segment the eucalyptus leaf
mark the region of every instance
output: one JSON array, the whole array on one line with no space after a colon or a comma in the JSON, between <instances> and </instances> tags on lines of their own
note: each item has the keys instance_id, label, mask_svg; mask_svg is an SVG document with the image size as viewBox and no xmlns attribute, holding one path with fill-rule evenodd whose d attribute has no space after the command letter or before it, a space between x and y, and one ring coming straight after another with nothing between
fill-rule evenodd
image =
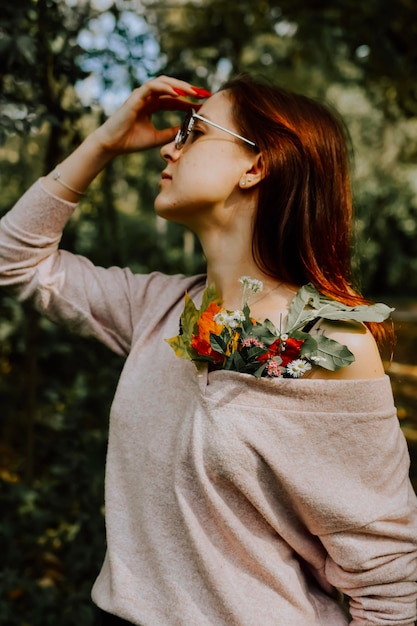
<instances>
[{"instance_id":1,"label":"eucalyptus leaf","mask_svg":"<svg viewBox=\"0 0 417 626\"><path fill-rule=\"evenodd\" d=\"M272 337L277 338L278 334L277 335L277 330L275 326L269 319L265 319L264 323L263 324L264 328L268 330L271 336Z\"/></svg>"},{"instance_id":2,"label":"eucalyptus leaf","mask_svg":"<svg viewBox=\"0 0 417 626\"><path fill-rule=\"evenodd\" d=\"M305 285L298 290L289 307L286 325L287 332L293 329L295 329L305 324L305 321L309 318L313 319L316 315L314 311L306 311L305 308L311 299L312 296L309 287L312 287L309 285Z\"/></svg>"},{"instance_id":3,"label":"eucalyptus leaf","mask_svg":"<svg viewBox=\"0 0 417 626\"><path fill-rule=\"evenodd\" d=\"M322 359L319 363L320 366L331 371L335 371L350 364L355 361L355 358L351 351L346 346L326 337L320 335L315 337L317 344L317 348L316 355Z\"/></svg>"},{"instance_id":4,"label":"eucalyptus leaf","mask_svg":"<svg viewBox=\"0 0 417 626\"><path fill-rule=\"evenodd\" d=\"M302 340L304 342L301 348L300 352L300 356L304 356L315 355L317 351L318 347L317 339L309 333L304 333L299 331L295 331L291 336L298 340Z\"/></svg>"},{"instance_id":5,"label":"eucalyptus leaf","mask_svg":"<svg viewBox=\"0 0 417 626\"><path fill-rule=\"evenodd\" d=\"M388 318L394 309L393 309L382 303L377 303L369 305L362 305L350 306L322 295L317 291L313 285L309 284L300 288L289 308L289 312L287 320L287 332L290 332L305 325L307 321L309 321L317 317L330 320L348 320L360 322L381 322ZM306 309L307 305L312 308Z\"/></svg>"},{"instance_id":6,"label":"eucalyptus leaf","mask_svg":"<svg viewBox=\"0 0 417 626\"><path fill-rule=\"evenodd\" d=\"M277 332L275 326L269 320L265 320L265 322L261 324L257 324L252 328L251 332L251 336L258 338L260 338L265 345L269 345L273 343L277 338Z\"/></svg>"},{"instance_id":7,"label":"eucalyptus leaf","mask_svg":"<svg viewBox=\"0 0 417 626\"><path fill-rule=\"evenodd\" d=\"M388 318L394 309L382 303L377 303L370 305L360 305L353 307L346 306L335 303L340 306L335 306L331 303L327 303L317 310L317 316L329 320L351 320L359 322L381 322Z\"/></svg>"}]
</instances>

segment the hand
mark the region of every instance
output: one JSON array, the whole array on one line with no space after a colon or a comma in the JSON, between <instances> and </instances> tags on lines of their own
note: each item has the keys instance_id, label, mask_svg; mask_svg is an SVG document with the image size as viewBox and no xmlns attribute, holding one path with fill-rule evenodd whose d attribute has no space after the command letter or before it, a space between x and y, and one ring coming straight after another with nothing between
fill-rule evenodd
<instances>
[{"instance_id":1,"label":"hand","mask_svg":"<svg viewBox=\"0 0 417 626\"><path fill-rule=\"evenodd\" d=\"M112 156L124 153L143 150L149 148L162 145L173 140L179 126L158 130L152 123L152 114L161 110L178 110L187 111L193 108L199 109L200 105L182 99L178 96L188 96L194 98L208 97L210 93L194 87L183 81L170 77L160 76L144 84L133 92L125 102L106 122L93 133L94 138L105 152Z\"/></svg>"}]
</instances>

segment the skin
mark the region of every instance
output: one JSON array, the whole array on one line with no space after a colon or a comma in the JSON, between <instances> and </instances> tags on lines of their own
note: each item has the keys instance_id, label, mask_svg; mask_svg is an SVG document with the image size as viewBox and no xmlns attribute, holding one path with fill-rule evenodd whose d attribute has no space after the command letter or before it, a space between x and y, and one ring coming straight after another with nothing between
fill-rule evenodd
<instances>
[{"instance_id":1,"label":"skin","mask_svg":"<svg viewBox=\"0 0 417 626\"><path fill-rule=\"evenodd\" d=\"M191 229L200 240L207 262L208 283L214 282L224 299L225 307L232 310L240 308L241 289L238 280L243 274L262 280L264 284L263 297L252 300L251 311L254 317L261 319L268 318L278 326L285 317L298 286L280 283L260 271L252 257L252 230L258 195L258 184L263 176L262 155L257 154L243 142L203 122L198 122L182 150L176 150L173 139L179 127L157 130L152 123L152 114L159 110L174 110L187 111L200 106L181 98L174 89L178 89L194 100L196 96L191 85L170 77L160 76L135 90L121 108L83 142L59 167L62 180L75 189L83 191L110 160L121 154L162 146L161 155L166 164L161 177L159 193L155 201L155 209L160 216L180 223ZM349 322L321 322L311 331L321 333L348 346L355 356L355 363L336 372L315 368L309 374L309 378L342 379L369 379L383 376L384 372L379 353L372 335L363 325ZM204 116L233 131L239 132L233 120L231 104L226 92L219 92L204 102L199 112ZM64 200L77 201L80 197L61 185L49 174L44 180L45 187Z\"/></svg>"}]
</instances>

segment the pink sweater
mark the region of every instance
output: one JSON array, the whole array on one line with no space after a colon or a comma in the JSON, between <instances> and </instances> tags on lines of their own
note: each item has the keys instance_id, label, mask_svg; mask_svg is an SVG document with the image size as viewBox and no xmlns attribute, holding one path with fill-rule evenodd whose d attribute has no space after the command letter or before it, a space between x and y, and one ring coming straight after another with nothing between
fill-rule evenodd
<instances>
[{"instance_id":1,"label":"pink sweater","mask_svg":"<svg viewBox=\"0 0 417 626\"><path fill-rule=\"evenodd\" d=\"M389 379L334 381L256 378L232 372L197 373L192 364L177 358L164 339L176 335L185 289L197 302L204 286L204 277L167 276L162 274L134 275L127 269L94 267L88 260L57 249L62 229L75 206L51 196L37 183L1 221L0 244L1 284L11 288L22 298L30 298L41 312L81 334L95 337L126 358L111 412L105 495L108 549L104 563L93 589L93 599L101 608L142 626L327 626L355 625L409 626L415 623L417 590L417 503L408 478L408 454L395 412ZM351 597L350 619L339 605L337 588Z\"/></svg>"}]
</instances>

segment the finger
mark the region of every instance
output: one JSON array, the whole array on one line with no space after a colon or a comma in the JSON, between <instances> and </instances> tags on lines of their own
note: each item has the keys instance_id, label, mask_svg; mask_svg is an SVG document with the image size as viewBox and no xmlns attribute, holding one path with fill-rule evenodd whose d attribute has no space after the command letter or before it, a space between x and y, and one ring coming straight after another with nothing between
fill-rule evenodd
<instances>
[{"instance_id":1,"label":"finger","mask_svg":"<svg viewBox=\"0 0 417 626\"><path fill-rule=\"evenodd\" d=\"M201 107L201 103L192 102L188 100L184 100L178 97L174 98L170 96L161 96L159 99L159 110L169 110L188 111L193 108L197 110Z\"/></svg>"},{"instance_id":2,"label":"finger","mask_svg":"<svg viewBox=\"0 0 417 626\"><path fill-rule=\"evenodd\" d=\"M172 142L175 138L180 126L176 126L170 128L159 130L155 133L155 145L160 146Z\"/></svg>"},{"instance_id":3,"label":"finger","mask_svg":"<svg viewBox=\"0 0 417 626\"><path fill-rule=\"evenodd\" d=\"M144 103L147 109L150 105L159 106L158 98L169 97L174 98L181 102L182 97L192 98L195 100L200 100L211 96L211 93L204 89L193 86L188 83L169 77L161 76L143 84L137 91L137 95ZM185 108L183 104L179 106L184 110Z\"/></svg>"},{"instance_id":4,"label":"finger","mask_svg":"<svg viewBox=\"0 0 417 626\"><path fill-rule=\"evenodd\" d=\"M193 98L202 99L210 97L212 94L208 90L192 85L189 83L175 78L169 77L163 75L159 77L159 81L161 85L166 85L166 87L172 89L177 96L191 97Z\"/></svg>"}]
</instances>

